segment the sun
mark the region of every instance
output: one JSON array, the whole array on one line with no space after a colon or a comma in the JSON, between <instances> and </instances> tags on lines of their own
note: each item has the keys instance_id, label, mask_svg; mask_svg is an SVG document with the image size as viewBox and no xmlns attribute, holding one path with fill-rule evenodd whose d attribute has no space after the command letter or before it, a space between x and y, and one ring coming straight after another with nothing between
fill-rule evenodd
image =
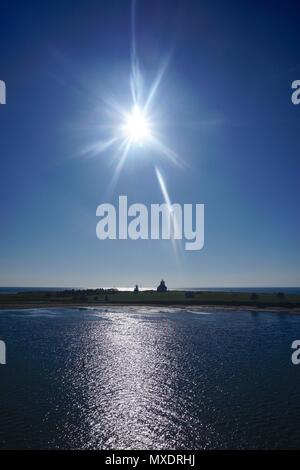
<instances>
[{"instance_id":1,"label":"sun","mask_svg":"<svg viewBox=\"0 0 300 470\"><path fill-rule=\"evenodd\" d=\"M125 123L123 127L123 130L126 138L133 142L138 143L142 143L151 137L151 126L148 118L139 107L140 106L135 105L130 113L126 115L125 119Z\"/></svg>"}]
</instances>

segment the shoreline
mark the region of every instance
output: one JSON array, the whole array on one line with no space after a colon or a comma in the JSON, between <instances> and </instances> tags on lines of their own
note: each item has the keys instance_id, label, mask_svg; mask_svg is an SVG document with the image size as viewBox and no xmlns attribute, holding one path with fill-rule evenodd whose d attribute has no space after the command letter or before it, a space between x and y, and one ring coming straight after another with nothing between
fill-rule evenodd
<instances>
[{"instance_id":1,"label":"shoreline","mask_svg":"<svg viewBox=\"0 0 300 470\"><path fill-rule=\"evenodd\" d=\"M93 302L85 304L76 303L42 302L22 302L18 303L14 303L0 304L0 310L19 310L49 308L58 309L56 308L77 309L101 308L120 307L166 307L187 309L196 308L200 310L209 308L217 310L229 311L242 310L259 313L267 313L292 314L296 315L300 314L300 307L292 307L273 305L268 306L264 305L252 305L242 304L230 305L214 303L210 304L190 303L166 302L107 302L101 303Z\"/></svg>"},{"instance_id":2,"label":"shoreline","mask_svg":"<svg viewBox=\"0 0 300 470\"><path fill-rule=\"evenodd\" d=\"M196 308L201 310L211 308L226 311L244 310L256 312L272 312L296 314L300 314L300 295L287 295L280 292L271 294L244 292L234 292L184 291L152 291L154 290L136 292L132 291L119 291L115 289L84 289L86 290L42 291L34 291L0 295L0 310L15 309L60 308L80 309L85 308L110 308L115 306L120 307L166 307L188 309Z\"/></svg>"}]
</instances>

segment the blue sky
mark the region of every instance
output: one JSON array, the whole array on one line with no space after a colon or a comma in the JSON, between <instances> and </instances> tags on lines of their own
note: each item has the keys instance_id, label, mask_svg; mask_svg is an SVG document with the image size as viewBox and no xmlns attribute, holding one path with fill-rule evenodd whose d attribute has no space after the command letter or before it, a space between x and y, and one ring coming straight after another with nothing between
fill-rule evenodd
<instances>
[{"instance_id":1,"label":"blue sky","mask_svg":"<svg viewBox=\"0 0 300 470\"><path fill-rule=\"evenodd\" d=\"M164 123L161 129L162 139L186 162L186 168L180 169L146 145L131 150L113 191L111 183L118 161L115 148L94 156L81 151L96 140L103 140L105 131L98 126L106 123L105 98L112 97L126 107L131 107L129 79L131 68L131 2L124 0L87 1L1 2L0 27L0 79L5 80L7 88L7 104L0 107L0 286L130 286L137 283L143 286L154 286L163 276L168 286L296 286L300 285L299 150L300 107L291 104L291 82L300 78L299 51L299 7L296 2L138 0L136 11L136 41L139 60L146 87L150 85L163 61L170 56L169 63L152 106ZM163 199L155 174L155 165L159 167L165 179L172 202L205 204L205 246L200 252L181 251L177 258L169 241L101 241L96 238L96 207L103 202L116 202L120 194L128 195L129 203L162 203Z\"/></svg>"}]
</instances>

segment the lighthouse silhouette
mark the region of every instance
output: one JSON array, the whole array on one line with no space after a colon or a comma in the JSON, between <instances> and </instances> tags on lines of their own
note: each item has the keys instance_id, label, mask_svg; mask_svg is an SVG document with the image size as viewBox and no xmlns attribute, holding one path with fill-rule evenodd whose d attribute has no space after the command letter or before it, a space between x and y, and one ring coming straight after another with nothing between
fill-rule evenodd
<instances>
[{"instance_id":1,"label":"lighthouse silhouette","mask_svg":"<svg viewBox=\"0 0 300 470\"><path fill-rule=\"evenodd\" d=\"M167 286L166 288L165 281L163 280L161 280L160 284L157 288L157 292L166 292L167 290Z\"/></svg>"}]
</instances>

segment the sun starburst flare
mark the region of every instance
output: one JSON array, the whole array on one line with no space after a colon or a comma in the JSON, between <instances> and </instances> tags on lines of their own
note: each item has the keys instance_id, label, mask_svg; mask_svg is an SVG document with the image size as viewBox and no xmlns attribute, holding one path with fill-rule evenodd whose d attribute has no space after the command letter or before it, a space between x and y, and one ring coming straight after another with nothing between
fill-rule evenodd
<instances>
[{"instance_id":1,"label":"sun starburst flare","mask_svg":"<svg viewBox=\"0 0 300 470\"><path fill-rule=\"evenodd\" d=\"M151 124L147 115L140 109L138 105L135 105L130 113L126 116L126 120L123 126L123 130L125 138L127 138L133 143L143 143L151 138Z\"/></svg>"},{"instance_id":2,"label":"sun starburst flare","mask_svg":"<svg viewBox=\"0 0 300 470\"><path fill-rule=\"evenodd\" d=\"M158 85L163 73L160 71L154 85L150 90L145 100L141 100L141 91L137 92L140 87L140 78L138 79L136 73L132 74L131 79L131 84L134 78L138 80L134 87L131 85L132 93L132 101L127 109L112 100L105 100L107 115L110 116L111 121L99 126L100 133L107 134L85 148L82 153L94 156L107 152L109 149L116 148L115 154L117 161L116 171L120 171L131 151L135 147L146 148L151 151L154 156L158 155L169 160L173 164L180 167L184 166L183 162L175 151L167 146L162 139L163 130L164 124L153 117L160 115L156 109L154 114L151 111L154 107L154 100ZM138 77L141 77L139 72Z\"/></svg>"},{"instance_id":3,"label":"sun starburst flare","mask_svg":"<svg viewBox=\"0 0 300 470\"><path fill-rule=\"evenodd\" d=\"M163 128L167 123L164 119L164 124L156 102L157 93L169 62L169 57L163 61L161 66L157 72L152 84L146 89L138 59L135 35L135 24L136 2L132 1L132 30L131 53L131 69L128 82L130 87L130 102L125 106L107 93L102 97L106 107L101 109L106 115L105 122L99 124L99 132L102 134L100 139L85 148L82 153L94 156L116 149L113 153L117 161L115 174L113 180L115 182L132 149L135 148L134 156L135 155L138 148L150 150L153 156L158 155L167 159L173 164L183 168L183 162L175 151L167 146L164 141L164 135Z\"/></svg>"}]
</instances>

